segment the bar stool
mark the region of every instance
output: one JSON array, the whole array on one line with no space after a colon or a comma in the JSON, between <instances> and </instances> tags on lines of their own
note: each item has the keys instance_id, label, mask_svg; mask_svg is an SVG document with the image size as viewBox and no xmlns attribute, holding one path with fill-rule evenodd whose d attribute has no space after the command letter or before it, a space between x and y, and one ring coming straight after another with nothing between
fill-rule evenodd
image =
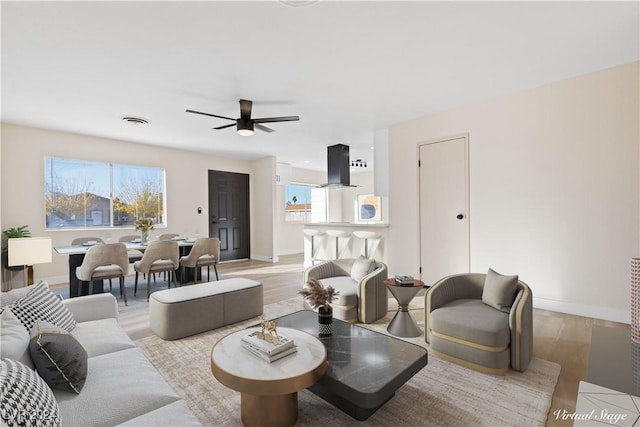
<instances>
[{"instance_id":1,"label":"bar stool","mask_svg":"<svg viewBox=\"0 0 640 427\"><path fill-rule=\"evenodd\" d=\"M347 246L351 235L351 233L343 230L327 230L326 233L329 237L335 237L335 259L341 258L343 253ZM340 239L341 237L347 240L340 246Z\"/></svg>"},{"instance_id":2,"label":"bar stool","mask_svg":"<svg viewBox=\"0 0 640 427\"><path fill-rule=\"evenodd\" d=\"M354 231L352 234L358 238L364 239L364 254L365 258L369 258L374 255L381 239L381 237L377 232L360 230L358 231ZM371 249L369 249L369 239L372 243L371 245Z\"/></svg>"},{"instance_id":3,"label":"bar stool","mask_svg":"<svg viewBox=\"0 0 640 427\"><path fill-rule=\"evenodd\" d=\"M308 229L304 228L303 233L308 236L311 244L311 264L313 265L316 259L317 254L319 249L315 244L315 238L323 236L325 234L323 231L316 229Z\"/></svg>"}]
</instances>

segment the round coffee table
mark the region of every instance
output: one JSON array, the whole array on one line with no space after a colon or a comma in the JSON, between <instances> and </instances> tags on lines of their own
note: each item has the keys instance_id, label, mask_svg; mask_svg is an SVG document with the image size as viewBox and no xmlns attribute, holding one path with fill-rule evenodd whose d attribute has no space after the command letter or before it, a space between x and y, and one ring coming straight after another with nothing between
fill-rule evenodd
<instances>
[{"instance_id":1,"label":"round coffee table","mask_svg":"<svg viewBox=\"0 0 640 427\"><path fill-rule=\"evenodd\" d=\"M297 392L312 385L324 375L326 368L326 348L314 335L294 329L281 327L277 328L278 334L294 339L298 351L271 363L267 362L252 354L241 346L241 337L260 328L251 328L229 334L216 343L211 352L211 370L216 379L226 386L241 393L241 418L244 426L292 426L296 423L298 415L298 405Z\"/></svg>"},{"instance_id":2,"label":"round coffee table","mask_svg":"<svg viewBox=\"0 0 640 427\"><path fill-rule=\"evenodd\" d=\"M422 332L410 314L408 306L420 289L424 286L424 282L416 279L410 284L400 284L396 283L395 278L388 278L383 281L398 303L398 310L388 326L387 331L394 336L405 337L415 337L420 336Z\"/></svg>"}]
</instances>

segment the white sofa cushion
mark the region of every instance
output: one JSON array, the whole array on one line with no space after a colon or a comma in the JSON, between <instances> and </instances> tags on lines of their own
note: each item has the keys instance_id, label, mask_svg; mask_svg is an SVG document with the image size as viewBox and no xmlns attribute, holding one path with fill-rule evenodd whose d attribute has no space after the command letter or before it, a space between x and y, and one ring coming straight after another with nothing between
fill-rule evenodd
<instances>
[{"instance_id":1,"label":"white sofa cushion","mask_svg":"<svg viewBox=\"0 0 640 427\"><path fill-rule=\"evenodd\" d=\"M34 365L29 352L29 333L21 322L15 316L11 310L6 308L0 316L0 353L1 357L16 360L24 364L34 370Z\"/></svg>"},{"instance_id":2,"label":"white sofa cushion","mask_svg":"<svg viewBox=\"0 0 640 427\"><path fill-rule=\"evenodd\" d=\"M114 426L143 415L174 402L181 400L147 359L139 348L132 348L90 358L88 362L89 369L86 382L81 393L77 394L56 390L54 391L65 425L74 426Z\"/></svg>"},{"instance_id":3,"label":"white sofa cushion","mask_svg":"<svg viewBox=\"0 0 640 427\"><path fill-rule=\"evenodd\" d=\"M180 400L169 404L160 408L120 424L120 426L125 426L138 427L143 426L166 427L173 427L178 426L182 427L201 426L199 421L190 410L184 401Z\"/></svg>"},{"instance_id":4,"label":"white sofa cushion","mask_svg":"<svg viewBox=\"0 0 640 427\"><path fill-rule=\"evenodd\" d=\"M76 338L86 349L89 357L92 357L113 352L136 347L135 344L118 324L115 318L104 319L78 323L75 329L73 330L73 334Z\"/></svg>"}]
</instances>

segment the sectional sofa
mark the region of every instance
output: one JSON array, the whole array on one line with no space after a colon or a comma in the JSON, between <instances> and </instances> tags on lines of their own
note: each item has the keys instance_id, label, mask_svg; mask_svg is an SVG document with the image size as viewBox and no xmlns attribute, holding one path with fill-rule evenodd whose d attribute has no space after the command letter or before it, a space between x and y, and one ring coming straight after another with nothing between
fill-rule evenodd
<instances>
[{"instance_id":1,"label":"sectional sofa","mask_svg":"<svg viewBox=\"0 0 640 427\"><path fill-rule=\"evenodd\" d=\"M27 417L48 425L79 426L114 426L118 425L143 426L200 426L199 421L119 325L117 321L118 312L116 299L110 294L98 294L54 302L46 285L38 284L26 291L3 293L0 302L2 309L0 350L2 354L0 377L2 384L2 425L17 425ZM49 354L55 351L55 342L59 339L67 340L58 347L63 349L55 369L41 368L33 352L42 350L46 363L50 359ZM65 364L76 364L76 369L62 378L69 384L55 384L47 390L47 384L41 380L62 369L67 369ZM41 294L33 299L25 304L29 292ZM74 374L83 380L73 385ZM55 306L40 311L42 304ZM33 325L28 332L25 322L29 325L33 321ZM85 367L77 361L86 360ZM53 344L45 342L49 337ZM74 345L78 354L73 354Z\"/></svg>"}]
</instances>

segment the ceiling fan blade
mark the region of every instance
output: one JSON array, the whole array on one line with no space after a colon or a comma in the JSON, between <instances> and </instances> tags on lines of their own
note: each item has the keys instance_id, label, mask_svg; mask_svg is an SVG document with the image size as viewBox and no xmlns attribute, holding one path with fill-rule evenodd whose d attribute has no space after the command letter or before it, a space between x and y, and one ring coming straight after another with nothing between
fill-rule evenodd
<instances>
[{"instance_id":1,"label":"ceiling fan blade","mask_svg":"<svg viewBox=\"0 0 640 427\"><path fill-rule=\"evenodd\" d=\"M213 129L218 130L228 128L234 126L236 126L236 124L234 123L226 125L225 125L213 128Z\"/></svg>"},{"instance_id":2,"label":"ceiling fan blade","mask_svg":"<svg viewBox=\"0 0 640 427\"><path fill-rule=\"evenodd\" d=\"M270 133L275 132L275 130L262 125L257 123L254 123L254 127L263 131L266 132Z\"/></svg>"},{"instance_id":3,"label":"ceiling fan blade","mask_svg":"<svg viewBox=\"0 0 640 427\"><path fill-rule=\"evenodd\" d=\"M241 118L247 120L251 118L252 105L252 101L243 99L239 99L240 106Z\"/></svg>"},{"instance_id":4,"label":"ceiling fan blade","mask_svg":"<svg viewBox=\"0 0 640 427\"><path fill-rule=\"evenodd\" d=\"M236 119L228 117L218 115L202 112L197 111L188 109L187 108L186 112L191 113L209 116L219 118L236 121Z\"/></svg>"},{"instance_id":5,"label":"ceiling fan blade","mask_svg":"<svg viewBox=\"0 0 640 427\"><path fill-rule=\"evenodd\" d=\"M293 121L297 121L299 120L299 116L285 116L283 117L277 117L263 118L253 119L254 124L255 123L266 123L272 122Z\"/></svg>"}]
</instances>

